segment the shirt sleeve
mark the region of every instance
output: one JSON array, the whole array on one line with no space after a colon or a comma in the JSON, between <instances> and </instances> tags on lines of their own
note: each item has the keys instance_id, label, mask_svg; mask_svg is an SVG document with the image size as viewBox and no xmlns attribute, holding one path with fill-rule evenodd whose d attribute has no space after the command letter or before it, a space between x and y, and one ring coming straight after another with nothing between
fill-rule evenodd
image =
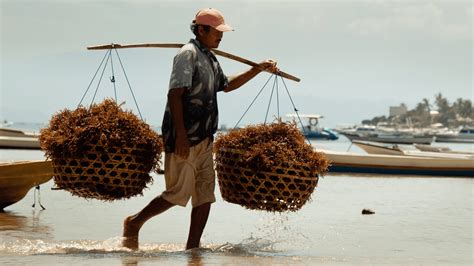
<instances>
[{"instance_id":1,"label":"shirt sleeve","mask_svg":"<svg viewBox=\"0 0 474 266\"><path fill-rule=\"evenodd\" d=\"M220 80L220 85L217 91L224 91L224 90L228 85L228 77L224 74L221 71Z\"/></svg>"},{"instance_id":2,"label":"shirt sleeve","mask_svg":"<svg viewBox=\"0 0 474 266\"><path fill-rule=\"evenodd\" d=\"M191 87L192 83L195 61L194 52L189 49L182 49L174 58L173 67L170 79L169 89L180 88L187 88Z\"/></svg>"}]
</instances>

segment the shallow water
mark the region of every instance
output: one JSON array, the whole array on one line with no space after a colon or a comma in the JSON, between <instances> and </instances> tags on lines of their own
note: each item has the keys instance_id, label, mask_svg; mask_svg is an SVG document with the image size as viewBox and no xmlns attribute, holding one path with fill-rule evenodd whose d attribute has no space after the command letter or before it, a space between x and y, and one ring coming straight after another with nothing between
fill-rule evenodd
<instances>
[{"instance_id":1,"label":"shallow water","mask_svg":"<svg viewBox=\"0 0 474 266\"><path fill-rule=\"evenodd\" d=\"M280 214L252 211L223 201L216 186L218 200L212 207L211 214L202 241L203 249L184 251L191 207L175 207L145 224L140 235L140 251L132 252L120 246L123 217L136 212L162 191L164 186L163 176L156 174L154 184L144 191L144 195L127 200L106 203L95 200L86 200L72 196L66 191L51 190L52 181L41 186L40 199L46 210L41 210L37 201L33 209L35 190L31 190L23 200L5 209L6 213L0 213L0 265L68 265L72 264L89 265L166 265L253 264L261 265L276 264L404 264L430 265L435 264L457 264L473 265L473 191L474 179L454 178L398 177L351 175L328 175L321 179L311 201L298 212ZM0 150L0 160L42 159L42 152L35 151ZM342 140L337 142L319 142L317 146L345 151L350 144ZM369 208L375 211L375 215L360 215L363 208ZM473 146L458 146L469 150ZM351 151L358 151L354 146Z\"/></svg>"}]
</instances>

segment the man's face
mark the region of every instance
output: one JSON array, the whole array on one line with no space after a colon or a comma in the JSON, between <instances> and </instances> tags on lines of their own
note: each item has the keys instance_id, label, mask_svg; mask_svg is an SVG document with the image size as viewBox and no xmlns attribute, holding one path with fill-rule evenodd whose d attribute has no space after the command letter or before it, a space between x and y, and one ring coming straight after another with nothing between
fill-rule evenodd
<instances>
[{"instance_id":1,"label":"man's face","mask_svg":"<svg viewBox=\"0 0 474 266\"><path fill-rule=\"evenodd\" d=\"M223 32L217 30L211 27L209 31L207 33L201 26L199 30L200 32L200 42L206 46L208 48L218 48L218 47L223 36Z\"/></svg>"}]
</instances>

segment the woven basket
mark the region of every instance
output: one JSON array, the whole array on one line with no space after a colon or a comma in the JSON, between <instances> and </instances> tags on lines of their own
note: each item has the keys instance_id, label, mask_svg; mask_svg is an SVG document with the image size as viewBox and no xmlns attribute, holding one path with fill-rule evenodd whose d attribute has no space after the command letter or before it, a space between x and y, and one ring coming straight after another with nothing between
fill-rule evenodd
<instances>
[{"instance_id":1,"label":"woven basket","mask_svg":"<svg viewBox=\"0 0 474 266\"><path fill-rule=\"evenodd\" d=\"M277 167L272 168L271 171L257 171L248 167L246 163L241 159L242 152L237 150L224 150L219 151L218 158L216 165L219 186L223 199L229 202L241 205L249 209L270 211L274 212L295 211L299 210L308 200L317 185L318 179L318 174L311 174L310 169L307 165L301 164L282 164Z\"/></svg>"},{"instance_id":2,"label":"woven basket","mask_svg":"<svg viewBox=\"0 0 474 266\"><path fill-rule=\"evenodd\" d=\"M148 173L152 170L145 167L143 154L145 150L136 146L132 147L106 147L99 145L85 145L82 158L53 158L52 163L55 174L54 179L56 186L60 189L64 189L77 196L85 198L92 198L102 200L114 200L131 197L136 195L141 194L147 183L152 180Z\"/></svg>"}]
</instances>

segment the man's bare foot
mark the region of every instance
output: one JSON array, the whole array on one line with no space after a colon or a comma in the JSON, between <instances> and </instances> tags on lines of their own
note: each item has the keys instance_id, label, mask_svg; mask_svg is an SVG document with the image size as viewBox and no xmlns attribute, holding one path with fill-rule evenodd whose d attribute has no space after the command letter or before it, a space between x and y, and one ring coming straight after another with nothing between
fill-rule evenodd
<instances>
[{"instance_id":1,"label":"man's bare foot","mask_svg":"<svg viewBox=\"0 0 474 266\"><path fill-rule=\"evenodd\" d=\"M134 224L133 221L133 217L135 216L129 216L124 220L123 229L123 238L122 243L123 247L125 247L134 250L138 250L139 243L138 242L138 236L140 228L140 227Z\"/></svg>"}]
</instances>

